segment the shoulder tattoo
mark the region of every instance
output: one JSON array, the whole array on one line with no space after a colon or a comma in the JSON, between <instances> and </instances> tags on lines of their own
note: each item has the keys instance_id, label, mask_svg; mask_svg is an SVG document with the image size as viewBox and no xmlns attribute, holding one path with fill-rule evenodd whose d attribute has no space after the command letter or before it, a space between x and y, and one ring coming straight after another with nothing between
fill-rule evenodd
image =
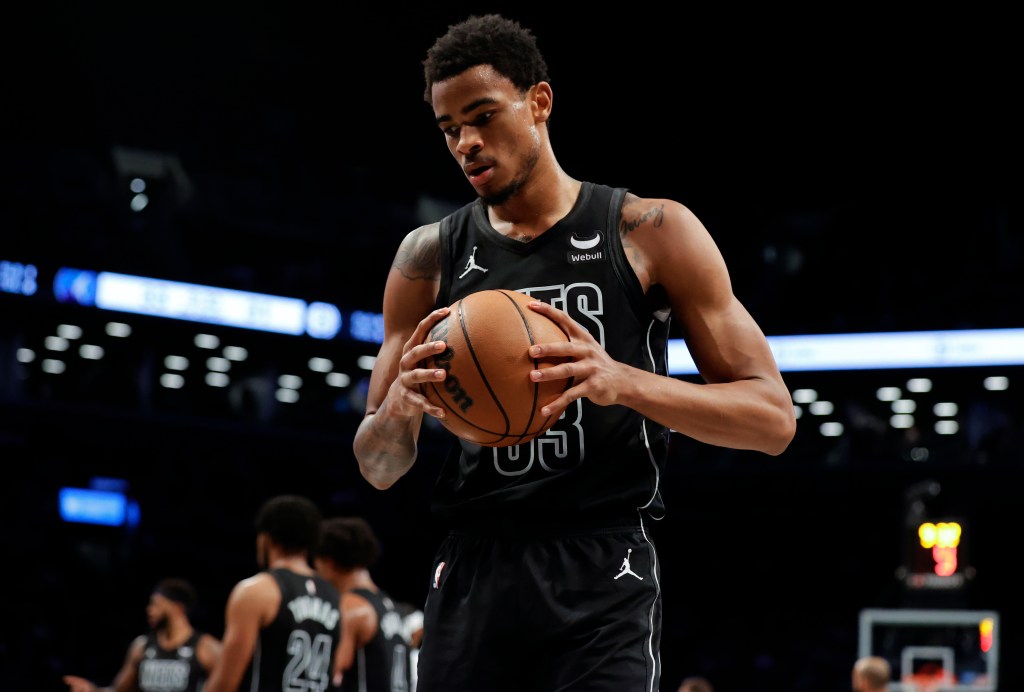
<instances>
[{"instance_id":1,"label":"shoulder tattoo","mask_svg":"<svg viewBox=\"0 0 1024 692\"><path fill-rule=\"evenodd\" d=\"M664 220L664 204L660 204L628 218L624 215L620 222L619 232L621 237L624 237L650 220L655 228L660 227Z\"/></svg>"},{"instance_id":2,"label":"shoulder tattoo","mask_svg":"<svg viewBox=\"0 0 1024 692\"><path fill-rule=\"evenodd\" d=\"M392 266L400 272L405 279L412 280L431 280L436 279L440 266L440 247L436 234L418 233L400 246Z\"/></svg>"}]
</instances>

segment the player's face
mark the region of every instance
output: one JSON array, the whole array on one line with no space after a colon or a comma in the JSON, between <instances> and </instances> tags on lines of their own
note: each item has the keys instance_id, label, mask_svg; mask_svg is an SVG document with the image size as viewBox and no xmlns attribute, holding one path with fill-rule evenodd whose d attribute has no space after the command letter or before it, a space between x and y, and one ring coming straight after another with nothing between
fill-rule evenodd
<instances>
[{"instance_id":1,"label":"player's face","mask_svg":"<svg viewBox=\"0 0 1024 692\"><path fill-rule=\"evenodd\" d=\"M152 594L147 605L146 612L148 625L152 630L161 630L167 627L169 609L175 606L171 600L160 594Z\"/></svg>"},{"instance_id":2,"label":"player's face","mask_svg":"<svg viewBox=\"0 0 1024 692\"><path fill-rule=\"evenodd\" d=\"M436 121L444 135L449 149L480 198L487 204L498 205L508 200L525 184L540 157L541 143L542 112L535 100L537 86L523 94L506 78L487 65L474 67L450 79L435 83L432 88L432 104Z\"/></svg>"}]
</instances>

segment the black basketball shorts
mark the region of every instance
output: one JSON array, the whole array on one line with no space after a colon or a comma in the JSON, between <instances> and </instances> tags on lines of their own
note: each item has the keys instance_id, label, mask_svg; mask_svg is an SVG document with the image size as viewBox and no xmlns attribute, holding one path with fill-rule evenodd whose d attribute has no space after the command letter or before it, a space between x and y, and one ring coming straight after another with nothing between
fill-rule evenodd
<instances>
[{"instance_id":1,"label":"black basketball shorts","mask_svg":"<svg viewBox=\"0 0 1024 692\"><path fill-rule=\"evenodd\" d=\"M639 524L588 530L532 531L453 531L438 549L424 609L424 636L418 656L418 692L658 692L660 681L661 600L660 571L654 546Z\"/></svg>"}]
</instances>

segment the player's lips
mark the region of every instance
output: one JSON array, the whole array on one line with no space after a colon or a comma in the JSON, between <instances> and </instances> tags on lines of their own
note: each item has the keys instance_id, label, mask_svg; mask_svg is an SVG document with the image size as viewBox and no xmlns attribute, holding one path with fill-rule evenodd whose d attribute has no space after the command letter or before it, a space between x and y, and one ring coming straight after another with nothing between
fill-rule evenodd
<instances>
[{"instance_id":1,"label":"player's lips","mask_svg":"<svg viewBox=\"0 0 1024 692\"><path fill-rule=\"evenodd\" d=\"M473 163L464 166L464 171L471 184L477 187L486 184L493 176L494 167L489 164Z\"/></svg>"}]
</instances>

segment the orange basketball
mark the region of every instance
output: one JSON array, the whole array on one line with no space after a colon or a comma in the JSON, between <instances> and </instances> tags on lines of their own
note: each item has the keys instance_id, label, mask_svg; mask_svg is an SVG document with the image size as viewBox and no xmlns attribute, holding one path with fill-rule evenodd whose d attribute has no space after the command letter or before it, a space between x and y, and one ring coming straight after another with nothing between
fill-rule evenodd
<instances>
[{"instance_id":1,"label":"orange basketball","mask_svg":"<svg viewBox=\"0 0 1024 692\"><path fill-rule=\"evenodd\" d=\"M439 421L455 435L467 441L490 447L504 447L528 441L550 428L558 418L540 414L540 408L555 399L572 384L571 379L534 383L528 376L532 370L550 367L568 359L535 359L528 355L531 344L570 340L555 322L527 307L532 298L521 292L503 289L477 291L453 303L449 315L432 328L427 341L444 341L448 348L424 361L424 367L445 369L446 380L422 384L422 390L430 402L446 410L446 416Z\"/></svg>"}]
</instances>

